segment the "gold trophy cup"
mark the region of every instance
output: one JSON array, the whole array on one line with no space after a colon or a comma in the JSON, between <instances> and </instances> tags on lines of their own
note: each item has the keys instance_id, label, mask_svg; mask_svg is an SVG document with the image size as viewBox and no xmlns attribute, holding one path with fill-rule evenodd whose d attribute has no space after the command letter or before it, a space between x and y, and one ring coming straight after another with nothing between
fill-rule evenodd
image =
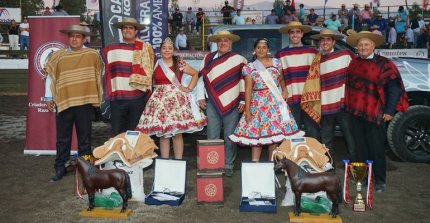
<instances>
[{"instance_id":1,"label":"gold trophy cup","mask_svg":"<svg viewBox=\"0 0 430 223\"><path fill-rule=\"evenodd\" d=\"M360 162L352 162L350 165L350 171L351 175L354 179L357 184L357 194L353 204L353 211L359 212L363 212L366 211L366 205L363 198L361 194L362 189L362 185L365 178L367 176L368 166L366 163Z\"/></svg>"}]
</instances>

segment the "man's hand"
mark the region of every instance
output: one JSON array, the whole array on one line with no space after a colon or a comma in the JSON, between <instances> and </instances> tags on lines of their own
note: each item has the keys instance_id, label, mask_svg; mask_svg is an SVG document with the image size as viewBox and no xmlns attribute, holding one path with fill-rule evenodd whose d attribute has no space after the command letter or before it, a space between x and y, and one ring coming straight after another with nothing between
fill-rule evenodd
<instances>
[{"instance_id":1,"label":"man's hand","mask_svg":"<svg viewBox=\"0 0 430 223\"><path fill-rule=\"evenodd\" d=\"M55 110L55 105L54 101L48 101L46 102L48 110L52 112L53 111Z\"/></svg>"},{"instance_id":2,"label":"man's hand","mask_svg":"<svg viewBox=\"0 0 430 223\"><path fill-rule=\"evenodd\" d=\"M239 103L238 109L241 114L244 110L245 106L245 104L244 103Z\"/></svg>"},{"instance_id":3,"label":"man's hand","mask_svg":"<svg viewBox=\"0 0 430 223\"><path fill-rule=\"evenodd\" d=\"M199 100L198 101L199 107L202 109L206 109L206 101L203 99Z\"/></svg>"},{"instance_id":4,"label":"man's hand","mask_svg":"<svg viewBox=\"0 0 430 223\"><path fill-rule=\"evenodd\" d=\"M383 117L384 121L387 122L392 120L393 118L394 117L388 114L384 114Z\"/></svg>"}]
</instances>

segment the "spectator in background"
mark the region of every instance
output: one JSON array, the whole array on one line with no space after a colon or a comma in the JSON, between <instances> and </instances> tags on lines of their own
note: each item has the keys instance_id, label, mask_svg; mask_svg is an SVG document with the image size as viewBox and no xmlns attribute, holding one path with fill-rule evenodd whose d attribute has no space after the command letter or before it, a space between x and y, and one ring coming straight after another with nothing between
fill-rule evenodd
<instances>
[{"instance_id":1,"label":"spectator in background","mask_svg":"<svg viewBox=\"0 0 430 223\"><path fill-rule=\"evenodd\" d=\"M405 41L404 46L409 49L412 48L412 47L414 43L414 34L412 29L411 28L409 24L408 24L405 26L406 30L404 36L405 37Z\"/></svg>"},{"instance_id":2,"label":"spectator in background","mask_svg":"<svg viewBox=\"0 0 430 223\"><path fill-rule=\"evenodd\" d=\"M420 33L417 38L417 41L416 48L424 48L429 49L430 47L430 38L425 27L421 28L420 29Z\"/></svg>"},{"instance_id":3,"label":"spectator in background","mask_svg":"<svg viewBox=\"0 0 430 223\"><path fill-rule=\"evenodd\" d=\"M229 2L227 1L225 1L225 6L222 7L221 12L223 15L223 24L230 24L231 26L232 22L231 12L236 11L233 7L229 6Z\"/></svg>"},{"instance_id":4,"label":"spectator in background","mask_svg":"<svg viewBox=\"0 0 430 223\"><path fill-rule=\"evenodd\" d=\"M251 24L256 24L256 20L254 19L252 19L251 22Z\"/></svg>"},{"instance_id":5,"label":"spectator in background","mask_svg":"<svg viewBox=\"0 0 430 223\"><path fill-rule=\"evenodd\" d=\"M46 7L44 13L43 11L42 16L48 16L52 15L52 12L51 12L49 7Z\"/></svg>"},{"instance_id":6,"label":"spectator in background","mask_svg":"<svg viewBox=\"0 0 430 223\"><path fill-rule=\"evenodd\" d=\"M23 21L19 26L20 36L20 50L28 50L29 48L29 29L30 29L27 17L25 17L24 16Z\"/></svg>"},{"instance_id":7,"label":"spectator in background","mask_svg":"<svg viewBox=\"0 0 430 223\"><path fill-rule=\"evenodd\" d=\"M411 29L413 30L414 34L414 44L416 44L418 36L420 35L420 32L421 28L425 28L425 23L422 19L422 15L421 14L417 14L416 18L411 21Z\"/></svg>"},{"instance_id":8,"label":"spectator in background","mask_svg":"<svg viewBox=\"0 0 430 223\"><path fill-rule=\"evenodd\" d=\"M3 42L3 37L1 33L0 36L0 46Z\"/></svg>"},{"instance_id":9,"label":"spectator in background","mask_svg":"<svg viewBox=\"0 0 430 223\"><path fill-rule=\"evenodd\" d=\"M341 24L340 23L338 19L337 18L336 14L332 14L330 19L324 21L324 25L325 25L327 29L335 31L340 31Z\"/></svg>"},{"instance_id":10,"label":"spectator in background","mask_svg":"<svg viewBox=\"0 0 430 223\"><path fill-rule=\"evenodd\" d=\"M59 6L58 4L55 8L54 6L54 13L53 11L52 16L65 16L69 15L64 9L63 11L63 6L59 4Z\"/></svg>"},{"instance_id":11,"label":"spectator in background","mask_svg":"<svg viewBox=\"0 0 430 223\"><path fill-rule=\"evenodd\" d=\"M371 10L369 5L367 4L366 3L364 9L360 12L360 16L361 22L363 25L366 24L368 30L370 28L371 20L373 17L373 12Z\"/></svg>"},{"instance_id":12,"label":"spectator in background","mask_svg":"<svg viewBox=\"0 0 430 223\"><path fill-rule=\"evenodd\" d=\"M192 11L192 7L188 7L188 10L185 16L185 29L186 34L192 33L193 32L196 20L196 16Z\"/></svg>"},{"instance_id":13,"label":"spectator in background","mask_svg":"<svg viewBox=\"0 0 430 223\"><path fill-rule=\"evenodd\" d=\"M294 16L290 10L287 10L287 12L282 18L282 22L283 24L287 24L292 21L298 21L297 17L295 15Z\"/></svg>"},{"instance_id":14,"label":"spectator in background","mask_svg":"<svg viewBox=\"0 0 430 223\"><path fill-rule=\"evenodd\" d=\"M382 34L385 40L386 38L386 33L388 26L387 27L387 22L385 18L383 18L381 13L379 13L375 16L377 17L373 20L372 25L377 25L379 27L378 29Z\"/></svg>"},{"instance_id":15,"label":"spectator in background","mask_svg":"<svg viewBox=\"0 0 430 223\"><path fill-rule=\"evenodd\" d=\"M372 30L371 32L382 36L382 34L379 30L379 26L377 25L373 25L369 28Z\"/></svg>"},{"instance_id":16,"label":"spectator in background","mask_svg":"<svg viewBox=\"0 0 430 223\"><path fill-rule=\"evenodd\" d=\"M317 19L318 19L318 15L316 14L314 9L312 7L310 10L310 15L309 13L306 19L305 23L309 25L316 25Z\"/></svg>"},{"instance_id":17,"label":"spectator in background","mask_svg":"<svg viewBox=\"0 0 430 223\"><path fill-rule=\"evenodd\" d=\"M397 33L404 33L405 31L405 25L408 24L409 17L407 9L406 11L403 6L399 6L399 7L396 18L396 29Z\"/></svg>"},{"instance_id":18,"label":"spectator in background","mask_svg":"<svg viewBox=\"0 0 430 223\"><path fill-rule=\"evenodd\" d=\"M237 9L236 15L233 18L232 23L236 25L241 25L245 24L245 18L242 14L241 16L241 9Z\"/></svg>"},{"instance_id":19,"label":"spectator in background","mask_svg":"<svg viewBox=\"0 0 430 223\"><path fill-rule=\"evenodd\" d=\"M297 16L300 22L303 23L304 23L305 17L306 16L305 13L304 4L300 4L299 7L299 11L297 12Z\"/></svg>"},{"instance_id":20,"label":"spectator in background","mask_svg":"<svg viewBox=\"0 0 430 223\"><path fill-rule=\"evenodd\" d=\"M200 31L200 26L202 25L205 14L202 10L202 8L198 8L198 12L196 14L196 30L198 35Z\"/></svg>"},{"instance_id":21,"label":"spectator in background","mask_svg":"<svg viewBox=\"0 0 430 223\"><path fill-rule=\"evenodd\" d=\"M182 28L179 28L179 32L175 39L175 49L180 50L187 50L188 48L187 36L186 35L184 32L184 27L180 27Z\"/></svg>"},{"instance_id":22,"label":"spectator in background","mask_svg":"<svg viewBox=\"0 0 430 223\"><path fill-rule=\"evenodd\" d=\"M341 24L341 31L343 31L348 25L348 11L345 6L345 4L341 4L341 8L342 9L338 10L338 18Z\"/></svg>"},{"instance_id":23,"label":"spectator in background","mask_svg":"<svg viewBox=\"0 0 430 223\"><path fill-rule=\"evenodd\" d=\"M353 8L349 10L348 14L349 20L349 24L352 26L350 27L354 26L354 30L357 31L361 31L360 13L360 9L357 7L360 5L356 4L353 4Z\"/></svg>"},{"instance_id":24,"label":"spectator in background","mask_svg":"<svg viewBox=\"0 0 430 223\"><path fill-rule=\"evenodd\" d=\"M291 13L292 14L296 13L294 12L296 11L294 6L292 5L290 0L286 0L286 4L284 5L283 10L284 14L287 14L288 9Z\"/></svg>"},{"instance_id":25,"label":"spectator in background","mask_svg":"<svg viewBox=\"0 0 430 223\"><path fill-rule=\"evenodd\" d=\"M272 9L271 12L271 14L267 16L266 16L265 20L265 24L277 24L279 20L277 15L275 13L275 9Z\"/></svg>"},{"instance_id":26,"label":"spectator in background","mask_svg":"<svg viewBox=\"0 0 430 223\"><path fill-rule=\"evenodd\" d=\"M91 35L87 35L85 38L84 45L85 47L89 47L90 45L91 39ZM81 24L79 25L84 27L86 32L91 33L91 31L88 24L84 21L80 23Z\"/></svg>"},{"instance_id":27,"label":"spectator in background","mask_svg":"<svg viewBox=\"0 0 430 223\"><path fill-rule=\"evenodd\" d=\"M11 20L11 23L8 29L8 33L9 43L10 50L17 50L19 49L18 44L19 36L19 26L17 25L15 20Z\"/></svg>"},{"instance_id":28,"label":"spectator in background","mask_svg":"<svg viewBox=\"0 0 430 223\"><path fill-rule=\"evenodd\" d=\"M178 29L183 26L183 15L179 10L179 8L176 8L174 13L172 13L172 22L174 35L178 34Z\"/></svg>"},{"instance_id":29,"label":"spectator in background","mask_svg":"<svg viewBox=\"0 0 430 223\"><path fill-rule=\"evenodd\" d=\"M389 25L389 29L388 40L390 50L396 43L397 39L397 34L396 30L394 26L395 26L394 22L390 22Z\"/></svg>"},{"instance_id":30,"label":"spectator in background","mask_svg":"<svg viewBox=\"0 0 430 223\"><path fill-rule=\"evenodd\" d=\"M245 21L245 24L249 25L247 24L252 24L252 18L251 17L247 17Z\"/></svg>"}]
</instances>

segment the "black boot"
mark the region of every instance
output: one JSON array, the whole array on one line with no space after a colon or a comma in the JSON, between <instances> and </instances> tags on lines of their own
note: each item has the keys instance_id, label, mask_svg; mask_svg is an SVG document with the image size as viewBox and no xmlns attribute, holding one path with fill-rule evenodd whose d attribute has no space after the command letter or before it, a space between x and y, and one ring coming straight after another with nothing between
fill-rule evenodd
<instances>
[{"instance_id":1,"label":"black boot","mask_svg":"<svg viewBox=\"0 0 430 223\"><path fill-rule=\"evenodd\" d=\"M51 176L50 182L54 182L58 181L62 179L62 177L66 175L66 170L63 168L56 170L56 174L52 177Z\"/></svg>"}]
</instances>

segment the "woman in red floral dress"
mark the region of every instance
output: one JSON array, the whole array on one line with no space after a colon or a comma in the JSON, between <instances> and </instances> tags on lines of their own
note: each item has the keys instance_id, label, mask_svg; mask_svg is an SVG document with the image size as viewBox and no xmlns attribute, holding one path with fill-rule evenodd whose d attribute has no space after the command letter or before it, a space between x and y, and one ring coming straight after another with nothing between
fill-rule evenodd
<instances>
[{"instance_id":1,"label":"woman in red floral dress","mask_svg":"<svg viewBox=\"0 0 430 223\"><path fill-rule=\"evenodd\" d=\"M173 55L174 51L173 43L169 37L161 45L161 54L162 58L157 61L154 69L153 82L155 85L154 91L151 96L140 119L137 130L149 135L155 135L160 138L160 150L162 158L169 158L170 150L170 138L172 138L175 159L182 159L183 151L183 142L182 133L190 133L202 130L207 123L206 116L199 110L193 110L190 101L190 93L197 83L198 77L198 72L178 57ZM191 75L192 79L188 86L183 86L180 82L184 73Z\"/></svg>"}]
</instances>

